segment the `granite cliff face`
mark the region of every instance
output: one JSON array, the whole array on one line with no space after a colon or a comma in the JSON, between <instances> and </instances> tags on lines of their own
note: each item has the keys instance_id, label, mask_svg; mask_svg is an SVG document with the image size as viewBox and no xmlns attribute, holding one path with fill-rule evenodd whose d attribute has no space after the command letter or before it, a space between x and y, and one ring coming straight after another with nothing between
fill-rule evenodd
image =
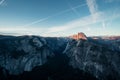
<instances>
[{"instance_id":1,"label":"granite cliff face","mask_svg":"<svg viewBox=\"0 0 120 80\"><path fill-rule=\"evenodd\" d=\"M86 40L87 40L87 39L86 35L82 32L78 32L80 33L69 36L71 38L77 40L81 39Z\"/></svg>"},{"instance_id":2,"label":"granite cliff face","mask_svg":"<svg viewBox=\"0 0 120 80\"><path fill-rule=\"evenodd\" d=\"M54 52L56 51L62 51L61 46L64 48L65 43L66 45L66 40L62 41L64 40L61 38L46 38L34 36L29 36L13 37L4 36L0 38L0 66L4 68L9 71L10 74L19 74L23 72L24 71L31 71L34 67L42 65L47 62L48 57L52 57L54 56ZM59 43L63 42L62 43L62 44ZM60 47L60 50L59 49Z\"/></svg>"},{"instance_id":3,"label":"granite cliff face","mask_svg":"<svg viewBox=\"0 0 120 80\"><path fill-rule=\"evenodd\" d=\"M87 39L81 38L76 40L76 39L57 37L48 37L28 36L21 36L17 37L13 36L0 36L0 75L1 73L5 78L1 79L1 75L0 76L0 80L3 80L7 77L8 80L23 80L23 79L28 80L32 80L37 79L37 77L38 77L43 80L49 80L49 78L53 80L88 80L89 78L93 80L119 80L120 78L120 52L119 43L120 39L115 40L111 40L95 39L84 37ZM9 79L10 78L6 76L7 74L12 75L16 75L15 78L17 77L17 79L14 79L13 78ZM21 77L22 75L22 79L19 79L18 78ZM34 76L38 75L39 76L35 77ZM45 79L42 78L44 77Z\"/></svg>"},{"instance_id":4,"label":"granite cliff face","mask_svg":"<svg viewBox=\"0 0 120 80\"><path fill-rule=\"evenodd\" d=\"M66 54L69 58L70 60L69 65L73 66L74 68L78 68L93 75L100 80L119 80L120 78L120 64L119 66L120 60L120 54L119 52L108 48L101 44L102 45L97 44L94 42L87 40L81 40L83 39L76 41L74 40L68 43L66 48L64 52L64 54Z\"/></svg>"}]
</instances>

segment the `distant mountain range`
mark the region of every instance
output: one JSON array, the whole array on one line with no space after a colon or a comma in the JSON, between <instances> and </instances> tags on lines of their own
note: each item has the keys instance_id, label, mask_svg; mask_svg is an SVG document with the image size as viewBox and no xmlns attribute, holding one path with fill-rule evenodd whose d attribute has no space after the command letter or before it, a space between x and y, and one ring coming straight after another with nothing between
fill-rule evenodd
<instances>
[{"instance_id":1,"label":"distant mountain range","mask_svg":"<svg viewBox=\"0 0 120 80\"><path fill-rule=\"evenodd\" d=\"M118 39L119 41L120 37L120 36L94 36L90 38L96 39L100 39L111 40L117 40Z\"/></svg>"},{"instance_id":2,"label":"distant mountain range","mask_svg":"<svg viewBox=\"0 0 120 80\"><path fill-rule=\"evenodd\" d=\"M0 35L0 80L119 80L120 78L120 37L113 36L111 37L88 37L84 36L84 39L82 38L77 39L69 37L50 37L30 36L6 36Z\"/></svg>"}]
</instances>

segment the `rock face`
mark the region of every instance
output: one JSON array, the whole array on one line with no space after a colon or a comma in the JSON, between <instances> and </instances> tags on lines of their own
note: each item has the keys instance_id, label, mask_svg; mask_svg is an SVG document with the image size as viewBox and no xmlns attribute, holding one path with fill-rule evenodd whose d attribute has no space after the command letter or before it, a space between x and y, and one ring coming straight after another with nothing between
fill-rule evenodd
<instances>
[{"instance_id":1,"label":"rock face","mask_svg":"<svg viewBox=\"0 0 120 80\"><path fill-rule=\"evenodd\" d=\"M69 57L70 61L69 64L75 68L78 68L85 71L85 72L89 72L90 73L100 80L119 80L120 78L120 53L116 51L111 50L106 47L102 46L104 45L99 45L93 42L85 40L80 40L76 41L72 41L68 43L67 47L64 52L64 54L65 54Z\"/></svg>"},{"instance_id":2,"label":"rock face","mask_svg":"<svg viewBox=\"0 0 120 80\"><path fill-rule=\"evenodd\" d=\"M58 37L57 39L55 38L46 38L34 36L28 36L14 37L10 37L2 36L4 37L0 37L0 66L4 68L9 71L10 74L19 74L23 72L24 71L31 71L34 67L42 65L47 62L48 57L52 57L54 56L54 52L57 51L59 52L63 50L61 48L61 46L64 48L63 46L66 44L66 40L62 39L61 37L60 41ZM59 43L63 42L62 43L62 44ZM60 51L59 49L60 49L61 49ZM63 40L65 41L62 41Z\"/></svg>"},{"instance_id":3,"label":"rock face","mask_svg":"<svg viewBox=\"0 0 120 80\"><path fill-rule=\"evenodd\" d=\"M68 37L75 39L76 40L82 39L85 40L87 40L87 38L85 34L81 32L77 33L79 34L75 34Z\"/></svg>"},{"instance_id":4,"label":"rock face","mask_svg":"<svg viewBox=\"0 0 120 80\"><path fill-rule=\"evenodd\" d=\"M67 44L67 42L71 41L71 39L62 37L49 37L45 38L49 47L51 48L54 53L62 53L64 50Z\"/></svg>"},{"instance_id":5,"label":"rock face","mask_svg":"<svg viewBox=\"0 0 120 80\"><path fill-rule=\"evenodd\" d=\"M70 80L70 78L73 80L88 80L90 76L92 80L97 80L95 79L102 80L119 80L120 78L120 39L114 40L93 39L87 37L82 33L81 33L77 35L77 41L76 39L57 37L48 37L28 36L21 36L17 37L9 36L0 36L0 80L1 80L1 72L3 76L6 76L6 72L8 71L10 75L17 75L21 77L21 75L25 77L29 77L28 75L40 74L41 75L37 77L45 77L46 79L44 80L48 80L46 77L47 77L53 80ZM32 77L28 78L27 79L27 80L31 80ZM85 77L87 73L88 77ZM16 80L16 79L9 79L12 80ZM36 71L36 67L38 67L37 69ZM18 79L17 80L21 80L22 79ZM71 76L71 77L68 76L72 75ZM24 72L27 71L29 72ZM40 79L43 80L45 79ZM33 79L34 80L34 76Z\"/></svg>"}]
</instances>

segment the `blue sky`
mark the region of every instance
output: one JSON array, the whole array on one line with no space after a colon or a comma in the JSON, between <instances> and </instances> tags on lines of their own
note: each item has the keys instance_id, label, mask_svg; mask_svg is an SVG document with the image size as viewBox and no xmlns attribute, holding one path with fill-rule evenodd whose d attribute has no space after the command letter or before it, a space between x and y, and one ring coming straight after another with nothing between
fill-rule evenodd
<instances>
[{"instance_id":1,"label":"blue sky","mask_svg":"<svg viewBox=\"0 0 120 80\"><path fill-rule=\"evenodd\" d=\"M74 34L78 32L84 32L87 36L91 36L110 35L120 35L120 0L0 0L0 34L20 35L32 35L51 36L68 36L72 34Z\"/></svg>"}]
</instances>

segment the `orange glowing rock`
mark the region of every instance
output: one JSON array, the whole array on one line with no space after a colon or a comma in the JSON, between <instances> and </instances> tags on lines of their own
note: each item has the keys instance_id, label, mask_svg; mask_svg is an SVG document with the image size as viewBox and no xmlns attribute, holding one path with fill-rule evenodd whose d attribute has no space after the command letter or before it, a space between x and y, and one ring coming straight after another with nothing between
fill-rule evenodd
<instances>
[{"instance_id":1,"label":"orange glowing rock","mask_svg":"<svg viewBox=\"0 0 120 80\"><path fill-rule=\"evenodd\" d=\"M87 40L87 38L85 34L81 32L77 33L79 34L75 34L71 36L68 37L75 39L76 40L82 39L85 40Z\"/></svg>"}]
</instances>

